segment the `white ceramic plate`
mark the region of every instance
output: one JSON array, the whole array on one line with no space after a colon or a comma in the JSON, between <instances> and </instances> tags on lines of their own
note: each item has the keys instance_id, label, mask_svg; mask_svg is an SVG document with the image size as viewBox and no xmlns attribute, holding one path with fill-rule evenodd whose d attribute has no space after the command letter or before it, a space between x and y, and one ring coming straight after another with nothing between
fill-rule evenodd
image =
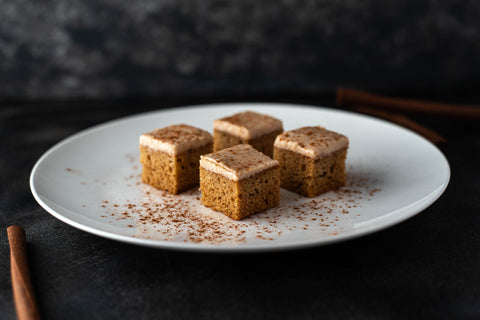
<instances>
[{"instance_id":1,"label":"white ceramic plate","mask_svg":"<svg viewBox=\"0 0 480 320\"><path fill-rule=\"evenodd\" d=\"M200 251L254 251L288 249L327 244L368 234L389 227L417 214L434 202L446 189L450 175L448 162L440 151L425 139L401 127L363 115L317 107L281 104L238 103L196 106L164 110L132 116L108 122L80 132L62 141L50 149L38 161L31 172L30 185L34 197L43 208L55 217L76 228L107 238L145 246ZM345 135L351 140L347 158L347 185L338 191L328 193L313 199L305 198L282 189L280 206L241 221L234 221L201 205L198 191L194 189L177 196L172 196L141 183L138 144L139 134L175 123L185 123L211 131L213 120L245 110L251 110L273 115L283 121L285 131L308 125L320 125Z\"/></svg>"}]
</instances>

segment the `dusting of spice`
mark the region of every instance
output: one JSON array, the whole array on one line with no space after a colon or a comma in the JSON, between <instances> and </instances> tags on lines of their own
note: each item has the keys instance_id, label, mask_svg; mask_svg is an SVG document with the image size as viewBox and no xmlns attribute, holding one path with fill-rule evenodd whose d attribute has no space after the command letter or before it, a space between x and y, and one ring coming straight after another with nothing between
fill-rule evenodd
<instances>
[{"instance_id":1,"label":"dusting of spice","mask_svg":"<svg viewBox=\"0 0 480 320\"><path fill-rule=\"evenodd\" d=\"M274 144L276 148L290 150L304 155L311 158L316 159L334 152L348 147L349 143L348 138L338 133L331 131L319 126L313 127L304 127L286 132L279 135L277 137Z\"/></svg>"},{"instance_id":2,"label":"dusting of spice","mask_svg":"<svg viewBox=\"0 0 480 320\"><path fill-rule=\"evenodd\" d=\"M202 155L200 161L200 166L208 170L224 176L232 180L236 181L244 179L264 170L279 165L278 161L273 159L254 149L251 145L245 144L241 144L209 154Z\"/></svg>"},{"instance_id":3,"label":"dusting of spice","mask_svg":"<svg viewBox=\"0 0 480 320\"><path fill-rule=\"evenodd\" d=\"M82 173L82 171L80 170L68 167L64 169L66 170L66 171L70 173L75 174L81 175Z\"/></svg>"},{"instance_id":4,"label":"dusting of spice","mask_svg":"<svg viewBox=\"0 0 480 320\"><path fill-rule=\"evenodd\" d=\"M283 125L281 121L271 116L250 111L246 111L227 117L220 119L214 120L214 130L216 130L227 133L245 140L254 139L266 134L274 131L283 130Z\"/></svg>"},{"instance_id":5,"label":"dusting of spice","mask_svg":"<svg viewBox=\"0 0 480 320\"><path fill-rule=\"evenodd\" d=\"M129 235L139 238L167 241L210 244L231 244L255 241L273 241L291 233L313 231L319 232L319 236L334 236L341 233L343 227L353 224L356 217L355 210L381 190L376 182L357 174L349 175L350 168L347 172L347 184L339 189L314 198L306 198L282 189L280 205L240 221L233 220L220 213L203 206L200 201L200 192L195 188L178 195L172 195L142 183L137 169L130 170L118 183L124 183L134 195L128 198L103 200L98 204L102 218L124 224L125 228L135 233Z\"/></svg>"},{"instance_id":6,"label":"dusting of spice","mask_svg":"<svg viewBox=\"0 0 480 320\"><path fill-rule=\"evenodd\" d=\"M177 125L171 125L164 128L154 130L150 132L142 134L139 141L140 145L164 152L173 155L178 154L195 147L199 147L213 142L213 138L209 132L186 124L179 124Z\"/></svg>"}]
</instances>

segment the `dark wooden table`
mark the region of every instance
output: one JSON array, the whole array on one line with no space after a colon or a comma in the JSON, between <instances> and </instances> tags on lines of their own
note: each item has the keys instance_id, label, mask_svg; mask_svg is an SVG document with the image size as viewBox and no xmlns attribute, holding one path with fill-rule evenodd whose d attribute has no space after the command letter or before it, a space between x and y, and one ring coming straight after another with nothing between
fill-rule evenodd
<instances>
[{"instance_id":1,"label":"dark wooden table","mask_svg":"<svg viewBox=\"0 0 480 320\"><path fill-rule=\"evenodd\" d=\"M67 136L96 124L126 115L179 105L230 100L292 102L334 106L334 93L305 97L248 97L119 101L5 102L0 105L0 223L2 232L0 238L0 319L15 319L15 313L11 290L6 227L17 223L27 231L28 253L33 282L44 319L425 319L480 319L480 126L476 123L445 119L415 118L420 122L436 130L448 139L448 146L444 151L452 170L450 185L442 197L420 214L394 227L365 237L333 245L295 251L254 254L203 254L145 248L104 239L78 230L52 217L34 201L28 185L29 174L36 160L50 147ZM466 96L426 92L422 97L480 104L480 94Z\"/></svg>"}]
</instances>

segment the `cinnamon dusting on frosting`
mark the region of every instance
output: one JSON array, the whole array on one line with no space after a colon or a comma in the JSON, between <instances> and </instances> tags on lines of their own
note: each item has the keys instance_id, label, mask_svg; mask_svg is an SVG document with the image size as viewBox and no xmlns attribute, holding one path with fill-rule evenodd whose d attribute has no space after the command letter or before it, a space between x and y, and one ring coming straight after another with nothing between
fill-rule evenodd
<instances>
[{"instance_id":1,"label":"cinnamon dusting on frosting","mask_svg":"<svg viewBox=\"0 0 480 320\"><path fill-rule=\"evenodd\" d=\"M201 156L200 162L200 166L205 169L222 175L232 180L237 181L248 177L272 167L279 165L278 161L272 159L260 152L256 150L251 146L247 144L242 144L213 153Z\"/></svg>"},{"instance_id":2,"label":"cinnamon dusting on frosting","mask_svg":"<svg viewBox=\"0 0 480 320\"><path fill-rule=\"evenodd\" d=\"M245 111L247 112L238 113L234 115L220 119L214 121L214 129L240 138L245 140L254 139L275 131L283 131L283 126L281 121L268 115L258 113L250 111Z\"/></svg>"},{"instance_id":3,"label":"cinnamon dusting on frosting","mask_svg":"<svg viewBox=\"0 0 480 320\"><path fill-rule=\"evenodd\" d=\"M141 145L173 155L175 155L187 150L200 147L213 142L213 137L207 131L185 124L180 124L176 125L172 125L143 134L140 137L140 145Z\"/></svg>"},{"instance_id":4,"label":"cinnamon dusting on frosting","mask_svg":"<svg viewBox=\"0 0 480 320\"><path fill-rule=\"evenodd\" d=\"M338 133L331 131L319 126L312 127L303 127L298 129L285 132L277 136L274 145L276 148L289 150L300 153L311 158L316 159L342 149L348 148L349 142L347 137Z\"/></svg>"}]
</instances>

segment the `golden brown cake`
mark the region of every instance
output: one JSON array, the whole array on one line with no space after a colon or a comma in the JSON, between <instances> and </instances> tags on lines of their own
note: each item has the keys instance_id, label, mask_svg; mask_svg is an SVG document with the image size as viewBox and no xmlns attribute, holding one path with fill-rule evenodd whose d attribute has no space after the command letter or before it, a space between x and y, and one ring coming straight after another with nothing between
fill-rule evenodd
<instances>
[{"instance_id":1,"label":"golden brown cake","mask_svg":"<svg viewBox=\"0 0 480 320\"><path fill-rule=\"evenodd\" d=\"M346 180L345 163L349 141L345 136L318 126L314 127L305 127L283 133L276 138L274 145L274 159L279 161L280 167L281 187L308 197L313 197L332 190L337 189L345 184Z\"/></svg>"},{"instance_id":2,"label":"golden brown cake","mask_svg":"<svg viewBox=\"0 0 480 320\"><path fill-rule=\"evenodd\" d=\"M201 156L200 165L200 187L202 204L214 210L222 212L232 219L239 220L255 213L261 212L278 205L280 197L279 193L280 189L279 185L280 181L278 161L274 160L259 152L249 145L241 144L221 151Z\"/></svg>"},{"instance_id":3,"label":"golden brown cake","mask_svg":"<svg viewBox=\"0 0 480 320\"><path fill-rule=\"evenodd\" d=\"M143 165L142 172L142 181L156 188L175 194L195 186L199 184L199 162L201 154L211 153L213 150L213 137L206 131L184 124L173 125L140 135L140 161Z\"/></svg>"},{"instance_id":4,"label":"golden brown cake","mask_svg":"<svg viewBox=\"0 0 480 320\"><path fill-rule=\"evenodd\" d=\"M271 157L273 156L273 144L277 135L283 132L283 126L281 121L268 115L258 113L250 111L239 113L220 119L214 120L214 151L219 151L226 148L240 144L249 144L259 151Z\"/></svg>"}]
</instances>

